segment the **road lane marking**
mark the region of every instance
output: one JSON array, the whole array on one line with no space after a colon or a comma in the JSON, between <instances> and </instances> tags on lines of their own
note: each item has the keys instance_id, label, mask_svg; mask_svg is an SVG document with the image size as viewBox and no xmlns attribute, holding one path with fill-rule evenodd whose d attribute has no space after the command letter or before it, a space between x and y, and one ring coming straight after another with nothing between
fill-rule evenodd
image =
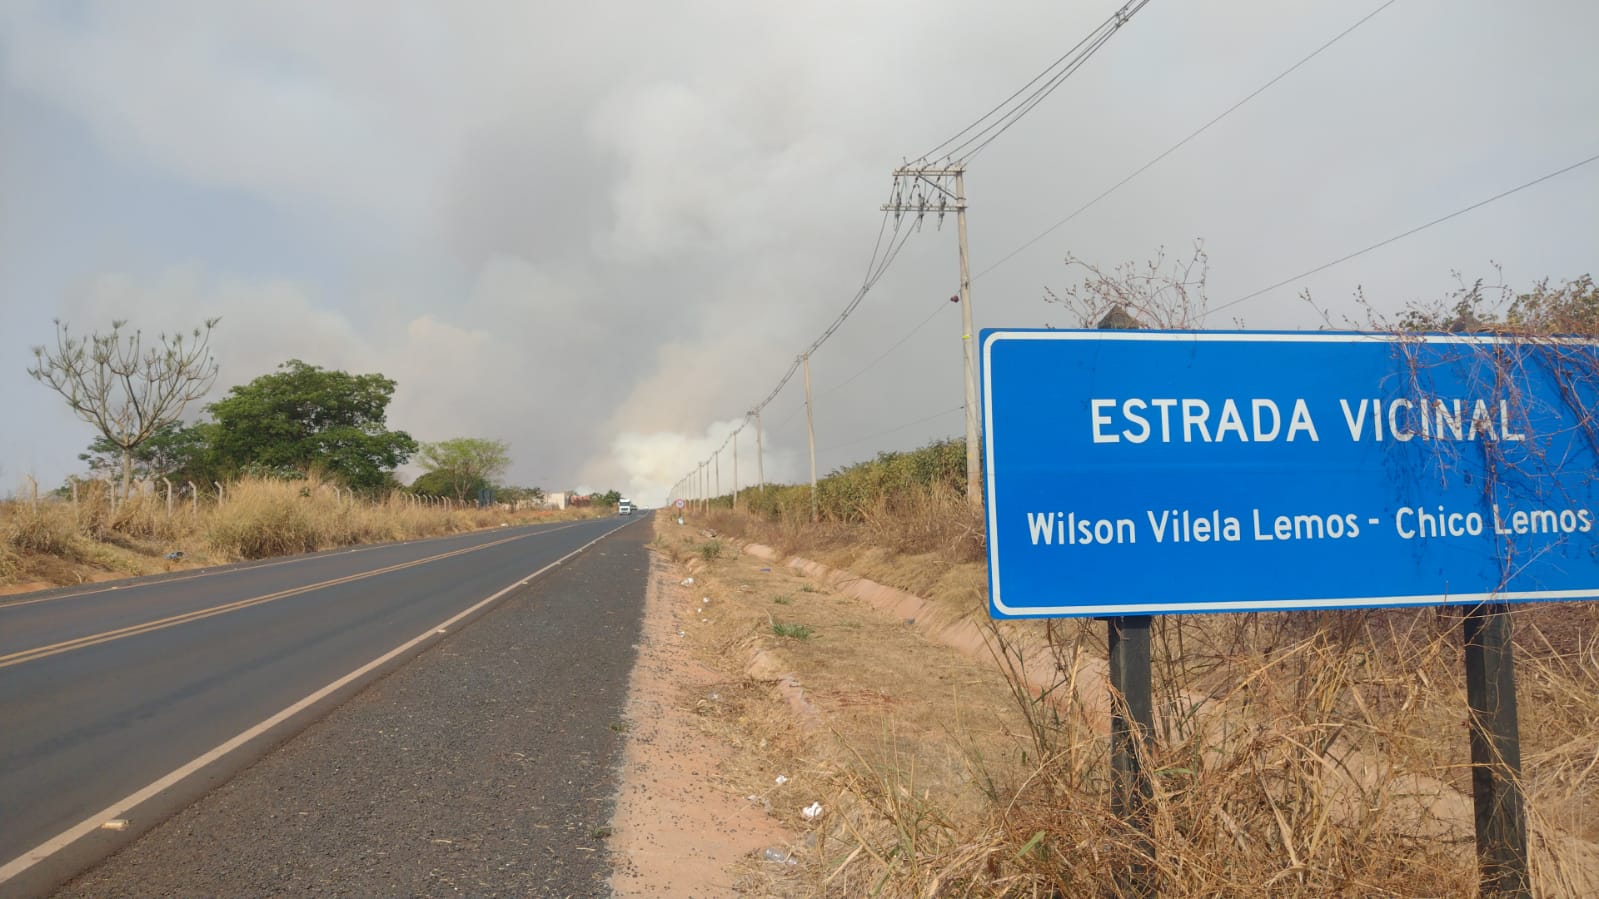
<instances>
[{"instance_id":1,"label":"road lane marking","mask_svg":"<svg viewBox=\"0 0 1599 899\"><path fill-rule=\"evenodd\" d=\"M626 526L610 528L593 540L528 575L520 577L504 588L406 642L327 685L137 791L127 796L0 866L0 886L80 839L100 829L102 823L108 820L128 817L126 813L243 746L343 688L430 639L439 637L438 629L447 629L577 555Z\"/></svg>"},{"instance_id":2,"label":"road lane marking","mask_svg":"<svg viewBox=\"0 0 1599 899\"><path fill-rule=\"evenodd\" d=\"M544 534L554 533L578 525L574 524L535 534L520 534L411 561L254 597L247 598L215 606L43 646L0 655L0 669L72 651L168 628L323 589L394 572Z\"/></svg>"},{"instance_id":3,"label":"road lane marking","mask_svg":"<svg viewBox=\"0 0 1599 899\"><path fill-rule=\"evenodd\" d=\"M38 597L7 600L0 600L0 613L8 609L46 602L79 598L150 586L157 586L234 573L250 571L349 554L410 545L431 541L478 535L487 531L475 531L402 541L367 545L339 547L296 558L266 560L253 563L237 563L214 566L175 576L150 575L128 581L120 581L115 584L74 592ZM584 523L580 521L572 524L535 533L551 533ZM140 583L143 577L162 577L159 581ZM541 523L517 527L542 527Z\"/></svg>"}]
</instances>

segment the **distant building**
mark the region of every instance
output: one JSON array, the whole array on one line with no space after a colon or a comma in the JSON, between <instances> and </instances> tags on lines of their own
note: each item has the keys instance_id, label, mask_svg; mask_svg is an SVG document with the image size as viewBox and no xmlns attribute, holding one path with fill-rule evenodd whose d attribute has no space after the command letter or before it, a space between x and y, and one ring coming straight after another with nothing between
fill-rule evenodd
<instances>
[{"instance_id":1,"label":"distant building","mask_svg":"<svg viewBox=\"0 0 1599 899\"><path fill-rule=\"evenodd\" d=\"M563 510L568 507L569 494L566 492L552 492L545 495L544 506L551 509Z\"/></svg>"}]
</instances>

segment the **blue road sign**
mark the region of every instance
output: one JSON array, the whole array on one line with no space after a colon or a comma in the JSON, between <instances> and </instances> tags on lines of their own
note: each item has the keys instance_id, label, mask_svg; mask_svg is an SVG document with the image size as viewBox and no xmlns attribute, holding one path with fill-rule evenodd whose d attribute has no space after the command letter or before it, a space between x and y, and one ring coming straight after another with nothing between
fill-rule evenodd
<instances>
[{"instance_id":1,"label":"blue road sign","mask_svg":"<svg viewBox=\"0 0 1599 899\"><path fill-rule=\"evenodd\" d=\"M1329 333L985 330L981 336L991 615L998 617L1099 616L1599 598L1599 420L1599 345L1585 341L1527 343L1472 336Z\"/></svg>"}]
</instances>

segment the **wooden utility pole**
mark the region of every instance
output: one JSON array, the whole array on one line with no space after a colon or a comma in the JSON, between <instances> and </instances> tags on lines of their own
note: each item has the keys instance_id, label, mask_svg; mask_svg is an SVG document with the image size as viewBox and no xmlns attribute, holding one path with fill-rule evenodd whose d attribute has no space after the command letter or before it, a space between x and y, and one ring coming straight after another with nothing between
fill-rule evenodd
<instances>
[{"instance_id":1,"label":"wooden utility pole","mask_svg":"<svg viewBox=\"0 0 1599 899\"><path fill-rule=\"evenodd\" d=\"M964 182L965 164L921 164L902 167L894 171L895 191L892 200L882 208L898 216L912 212L920 219L930 212L938 215L941 223L945 213L954 212L957 220L960 277L958 299L961 309L966 424L967 500L975 509L982 505L982 487L976 363L976 338L971 299Z\"/></svg>"},{"instance_id":2,"label":"wooden utility pole","mask_svg":"<svg viewBox=\"0 0 1599 899\"><path fill-rule=\"evenodd\" d=\"M731 437L732 447L732 459L733 463L732 478L732 509L736 512L738 508L738 495L739 491L738 468L738 447L737 436L742 427L734 431Z\"/></svg>"},{"instance_id":3,"label":"wooden utility pole","mask_svg":"<svg viewBox=\"0 0 1599 899\"><path fill-rule=\"evenodd\" d=\"M713 455L714 491L712 495L714 499L719 499L720 495L720 484L719 461L721 449L720 447Z\"/></svg>"},{"instance_id":4,"label":"wooden utility pole","mask_svg":"<svg viewBox=\"0 0 1599 899\"><path fill-rule=\"evenodd\" d=\"M810 492L811 518L813 525L819 522L817 491L817 475L814 433L814 425L809 358L809 353L803 355L804 367L805 401L810 462Z\"/></svg>"}]
</instances>

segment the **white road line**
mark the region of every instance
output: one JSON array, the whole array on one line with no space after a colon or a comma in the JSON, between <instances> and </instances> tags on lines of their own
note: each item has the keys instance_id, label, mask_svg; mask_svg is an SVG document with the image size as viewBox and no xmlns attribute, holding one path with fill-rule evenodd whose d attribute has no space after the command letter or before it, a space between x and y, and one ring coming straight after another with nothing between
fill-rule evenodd
<instances>
[{"instance_id":1,"label":"white road line","mask_svg":"<svg viewBox=\"0 0 1599 899\"><path fill-rule=\"evenodd\" d=\"M431 638L436 638L460 621L579 554L621 528L610 529L582 546L504 588L401 645L320 689L101 811L70 827L0 867L0 886L100 828L105 821L124 816L125 812L149 800L346 686Z\"/></svg>"}]
</instances>

